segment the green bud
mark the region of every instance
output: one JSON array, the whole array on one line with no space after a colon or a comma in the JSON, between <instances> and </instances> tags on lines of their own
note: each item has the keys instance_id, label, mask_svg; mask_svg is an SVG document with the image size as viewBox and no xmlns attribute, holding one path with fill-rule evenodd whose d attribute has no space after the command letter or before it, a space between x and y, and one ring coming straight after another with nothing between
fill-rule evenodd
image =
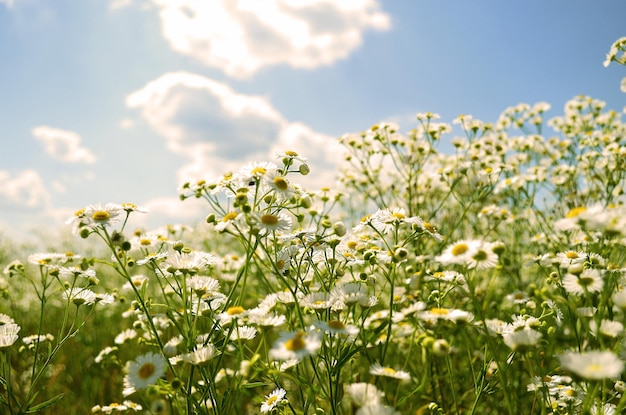
<instances>
[{"instance_id":1,"label":"green bud","mask_svg":"<svg viewBox=\"0 0 626 415\"><path fill-rule=\"evenodd\" d=\"M436 339L432 344L432 351L436 356L443 357L449 354L450 352L450 346L448 342L444 339Z\"/></svg>"},{"instance_id":2,"label":"green bud","mask_svg":"<svg viewBox=\"0 0 626 415\"><path fill-rule=\"evenodd\" d=\"M346 232L347 232L345 224L342 222L336 222L333 227L334 232L338 237L342 237L345 236Z\"/></svg>"},{"instance_id":3,"label":"green bud","mask_svg":"<svg viewBox=\"0 0 626 415\"><path fill-rule=\"evenodd\" d=\"M309 174L310 173L310 169L308 165L307 164L303 164L299 166L299 170L300 174L304 175L305 176Z\"/></svg>"},{"instance_id":4,"label":"green bud","mask_svg":"<svg viewBox=\"0 0 626 415\"><path fill-rule=\"evenodd\" d=\"M306 195L300 199L300 204L302 208L309 209L312 205L312 200L310 196Z\"/></svg>"}]
</instances>

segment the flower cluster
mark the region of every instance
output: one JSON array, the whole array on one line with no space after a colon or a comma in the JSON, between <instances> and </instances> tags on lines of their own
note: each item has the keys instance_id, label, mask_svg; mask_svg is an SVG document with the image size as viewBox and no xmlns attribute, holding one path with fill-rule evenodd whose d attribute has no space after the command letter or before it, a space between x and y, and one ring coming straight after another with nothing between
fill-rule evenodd
<instances>
[{"instance_id":1,"label":"flower cluster","mask_svg":"<svg viewBox=\"0 0 626 415\"><path fill-rule=\"evenodd\" d=\"M338 174L339 191L328 188L311 191L297 184L297 177L311 172L305 157L291 150L276 153L276 160L253 162L220 177L186 182L179 189L180 199L203 199L207 205L207 221L194 227L170 226L153 230L127 230L135 215L146 211L133 204L93 204L79 210L67 221L75 235L104 244L105 254L94 248L92 257L65 253L40 253L6 264L5 275L16 285L0 279L7 314L0 314L0 404L9 413L29 413L52 406L62 396L37 402L41 384L51 387L69 365L54 364L62 347L79 340L89 319L96 319L98 334L86 336L77 351L94 352L81 369L109 373L89 407L93 413L134 412L204 414L249 413L417 414L506 413L578 414L626 412L624 365L626 358L626 196L626 124L600 100L579 96L566 103L563 115L545 119L551 107L544 102L509 107L491 124L463 114L448 125L432 112L418 114L416 128L403 135L393 123L379 123L360 133L339 137L347 154ZM624 38L612 46L606 61L624 64ZM39 309L38 326L26 321L26 310ZM450 142L450 152L438 150Z\"/></svg>"}]
</instances>

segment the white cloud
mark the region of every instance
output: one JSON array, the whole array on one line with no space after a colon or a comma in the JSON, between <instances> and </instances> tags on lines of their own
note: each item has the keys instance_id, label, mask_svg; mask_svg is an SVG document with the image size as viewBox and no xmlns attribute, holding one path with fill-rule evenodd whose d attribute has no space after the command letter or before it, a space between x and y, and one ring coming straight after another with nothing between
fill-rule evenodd
<instances>
[{"instance_id":1,"label":"white cloud","mask_svg":"<svg viewBox=\"0 0 626 415\"><path fill-rule=\"evenodd\" d=\"M113 11L121 9L130 6L132 2L132 0L111 0L109 3L109 9Z\"/></svg>"},{"instance_id":2,"label":"white cloud","mask_svg":"<svg viewBox=\"0 0 626 415\"><path fill-rule=\"evenodd\" d=\"M241 78L250 76L263 67L280 64L286 64L296 68L310 69L329 64L346 57L362 43L363 32L368 29L385 30L390 27L390 17L381 11L376 0L213 0L209 1L187 0L151 0L159 10L163 35L173 49L180 53L191 56L209 66L220 68L229 76Z\"/></svg>"},{"instance_id":3,"label":"white cloud","mask_svg":"<svg viewBox=\"0 0 626 415\"><path fill-rule=\"evenodd\" d=\"M12 177L10 173L6 171L0 171L0 200L2 200L2 205L17 206L31 208L35 208L45 206L49 204L49 195L38 172L31 170L25 170Z\"/></svg>"},{"instance_id":4,"label":"white cloud","mask_svg":"<svg viewBox=\"0 0 626 415\"><path fill-rule=\"evenodd\" d=\"M52 157L58 160L70 163L85 163L90 164L95 162L96 158L90 150L80 145L81 138L77 133L60 129L44 126L34 127L32 133L36 138L42 142L47 153Z\"/></svg>"},{"instance_id":5,"label":"white cloud","mask_svg":"<svg viewBox=\"0 0 626 415\"><path fill-rule=\"evenodd\" d=\"M126 102L129 107L139 109L143 117L152 128L165 138L167 148L173 153L184 156L188 161L178 169L178 182L211 178L228 171L238 171L246 161L274 160L275 151L293 150L308 158L315 175L297 183L312 183L313 178L328 185L336 164L341 159L341 152L335 138L314 131L309 127L301 123L287 121L264 97L241 94L234 91L227 85L199 75L182 72L165 74L127 97Z\"/></svg>"},{"instance_id":6,"label":"white cloud","mask_svg":"<svg viewBox=\"0 0 626 415\"><path fill-rule=\"evenodd\" d=\"M7 8L11 8L13 5L13 0L0 0L0 3L6 3L7 7Z\"/></svg>"},{"instance_id":7,"label":"white cloud","mask_svg":"<svg viewBox=\"0 0 626 415\"><path fill-rule=\"evenodd\" d=\"M131 119L127 118L123 118L119 123L119 128L126 130L132 129L135 125L135 121Z\"/></svg>"}]
</instances>

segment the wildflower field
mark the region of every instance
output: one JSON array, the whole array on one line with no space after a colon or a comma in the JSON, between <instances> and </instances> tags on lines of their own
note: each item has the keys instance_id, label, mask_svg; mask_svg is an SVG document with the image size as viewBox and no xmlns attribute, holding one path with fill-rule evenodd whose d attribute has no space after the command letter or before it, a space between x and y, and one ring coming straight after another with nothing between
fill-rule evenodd
<instances>
[{"instance_id":1,"label":"wildflower field","mask_svg":"<svg viewBox=\"0 0 626 415\"><path fill-rule=\"evenodd\" d=\"M302 175L315 174L302 153L287 149L274 160L251 163L215 179L184 183L179 189L181 200L196 198L206 202L206 222L193 227L171 224L155 230L133 228L133 218L150 213L131 203L93 204L78 210L67 223L75 238L46 240L47 252L25 252L25 247L5 241L0 253L4 274L0 281L0 414L50 413L241 414L618 414L626 411L625 348L626 298L626 128L619 111L608 109L598 100L580 95L565 104L563 115L544 120L548 103L508 107L495 122L487 123L463 114L447 125L434 113L418 113L415 129L404 135L392 124L380 123L363 132L339 137L347 156L337 172L337 188L305 189L297 182ZM626 37L613 44L604 64L626 64Z\"/></svg>"}]
</instances>

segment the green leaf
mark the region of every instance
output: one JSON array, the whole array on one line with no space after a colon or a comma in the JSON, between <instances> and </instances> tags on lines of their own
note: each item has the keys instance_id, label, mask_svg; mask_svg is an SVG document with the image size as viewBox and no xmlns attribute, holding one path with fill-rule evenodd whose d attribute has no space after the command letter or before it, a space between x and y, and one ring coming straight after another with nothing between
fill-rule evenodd
<instances>
[{"instance_id":1,"label":"green leaf","mask_svg":"<svg viewBox=\"0 0 626 415\"><path fill-rule=\"evenodd\" d=\"M26 413L34 413L45 408L54 404L62 398L63 398L64 394L60 394L50 399L49 400L36 405L26 410Z\"/></svg>"}]
</instances>

